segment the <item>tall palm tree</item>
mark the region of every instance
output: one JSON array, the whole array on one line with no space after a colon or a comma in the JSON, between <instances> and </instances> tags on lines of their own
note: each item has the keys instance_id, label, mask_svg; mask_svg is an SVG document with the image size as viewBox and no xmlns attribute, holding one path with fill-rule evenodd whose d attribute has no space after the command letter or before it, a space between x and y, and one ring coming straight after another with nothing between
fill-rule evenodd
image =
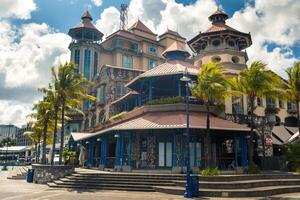
<instances>
[{"instance_id":1,"label":"tall palm tree","mask_svg":"<svg viewBox=\"0 0 300 200\"><path fill-rule=\"evenodd\" d=\"M282 87L282 82L278 75L274 73L266 68L267 65L259 61L254 61L249 68L247 68L241 71L238 76L235 77L230 80L231 84L230 84L232 89L241 93L242 94L247 95L249 103L250 109L249 108L250 116L250 125L251 129L249 143L249 164L252 165L253 163L253 140L255 124L254 125L255 112L254 114L255 108L255 102L256 98L262 98L268 96L273 96L280 93L279 87Z\"/></svg>"},{"instance_id":2,"label":"tall palm tree","mask_svg":"<svg viewBox=\"0 0 300 200\"><path fill-rule=\"evenodd\" d=\"M71 62L72 63L67 63L63 65L59 65L56 73L53 67L52 74L54 89L59 100L59 104L61 107L61 138L60 149L59 164L62 164L62 159L64 144L64 136L65 116L65 112L67 107L74 107L82 105L82 100L85 99L94 101L96 98L88 94L88 89L93 84L83 76L77 73L77 68L75 64Z\"/></svg>"},{"instance_id":3,"label":"tall palm tree","mask_svg":"<svg viewBox=\"0 0 300 200\"><path fill-rule=\"evenodd\" d=\"M286 95L285 95L288 99L296 104L297 112L298 130L300 133L300 118L299 114L300 110L299 111L300 95L300 61L296 63L291 67L286 70L287 76L288 74L288 79L286 84L284 86L285 91Z\"/></svg>"},{"instance_id":4,"label":"tall palm tree","mask_svg":"<svg viewBox=\"0 0 300 200\"><path fill-rule=\"evenodd\" d=\"M201 69L198 75L196 87L192 89L192 94L197 97L203 100L206 107L206 149L205 147L207 157L206 164L207 167L210 167L212 163L211 156L212 155L211 150L211 146L210 123L210 106L216 104L223 103L225 97L228 93L227 87L228 85L227 79L226 79L223 67L218 63L213 62L206 64L202 65Z\"/></svg>"}]
</instances>

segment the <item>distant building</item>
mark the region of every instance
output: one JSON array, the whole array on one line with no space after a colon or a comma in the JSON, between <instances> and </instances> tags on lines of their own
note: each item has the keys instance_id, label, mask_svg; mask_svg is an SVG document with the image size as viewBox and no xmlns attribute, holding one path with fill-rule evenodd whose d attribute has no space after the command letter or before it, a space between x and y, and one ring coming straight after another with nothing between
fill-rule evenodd
<instances>
[{"instance_id":1,"label":"distant building","mask_svg":"<svg viewBox=\"0 0 300 200\"><path fill-rule=\"evenodd\" d=\"M29 130L29 129L28 125L24 125L20 128L19 129L16 136L16 140L17 146L28 146L32 145L32 143L30 139L29 139L25 136L24 135L25 132Z\"/></svg>"},{"instance_id":2,"label":"distant building","mask_svg":"<svg viewBox=\"0 0 300 200\"><path fill-rule=\"evenodd\" d=\"M10 137L15 139L18 132L18 130L19 128L14 125L10 124L8 125L0 125L0 140L7 137Z\"/></svg>"}]
</instances>

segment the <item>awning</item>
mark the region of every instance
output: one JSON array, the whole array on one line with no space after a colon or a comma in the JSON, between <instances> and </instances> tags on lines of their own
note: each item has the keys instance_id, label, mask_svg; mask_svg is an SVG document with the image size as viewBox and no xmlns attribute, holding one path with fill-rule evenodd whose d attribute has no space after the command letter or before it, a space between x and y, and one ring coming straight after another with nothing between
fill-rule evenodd
<instances>
[{"instance_id":1,"label":"awning","mask_svg":"<svg viewBox=\"0 0 300 200\"><path fill-rule=\"evenodd\" d=\"M298 138L299 136L299 130L298 132L294 134L294 135L289 138L288 142L292 142Z\"/></svg>"},{"instance_id":2,"label":"awning","mask_svg":"<svg viewBox=\"0 0 300 200\"><path fill-rule=\"evenodd\" d=\"M73 137L74 141L79 141L92 135L92 133L86 133L72 132L71 135Z\"/></svg>"},{"instance_id":3,"label":"awning","mask_svg":"<svg viewBox=\"0 0 300 200\"><path fill-rule=\"evenodd\" d=\"M282 144L287 142L291 136L290 132L287 130L285 126L281 125L279 126L274 126L272 131L275 136L272 135L272 137L273 141L275 137L278 141L277 137L278 138L282 141L284 142L279 142Z\"/></svg>"},{"instance_id":4,"label":"awning","mask_svg":"<svg viewBox=\"0 0 300 200\"><path fill-rule=\"evenodd\" d=\"M186 128L186 116L185 112L179 111L171 111L167 112L152 112L146 113L134 118L116 125L99 131L89 135L82 135L83 137L79 139L73 139L76 141L99 135L110 131L127 130L139 130L162 129L169 129ZM250 131L250 128L245 125L238 124L215 116L210 116L210 128L213 130L241 131ZM206 129L206 114L201 112L190 112L190 128L197 129Z\"/></svg>"}]
</instances>

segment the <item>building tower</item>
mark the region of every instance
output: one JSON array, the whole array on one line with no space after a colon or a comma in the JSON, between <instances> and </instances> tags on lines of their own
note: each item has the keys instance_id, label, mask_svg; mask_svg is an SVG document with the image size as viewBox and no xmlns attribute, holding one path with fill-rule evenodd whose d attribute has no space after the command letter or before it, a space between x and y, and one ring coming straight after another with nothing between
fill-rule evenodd
<instances>
[{"instance_id":1,"label":"building tower","mask_svg":"<svg viewBox=\"0 0 300 200\"><path fill-rule=\"evenodd\" d=\"M81 18L81 22L77 25L69 30L68 35L72 36L72 41L69 46L71 53L71 60L78 65L78 72L83 74L88 80L92 80L95 75L97 75L99 62L100 43L102 39L103 35L92 23L92 18L89 12L85 11Z\"/></svg>"},{"instance_id":2,"label":"building tower","mask_svg":"<svg viewBox=\"0 0 300 200\"><path fill-rule=\"evenodd\" d=\"M248 59L246 51L242 51L252 44L250 33L244 33L237 30L225 24L229 16L218 8L216 12L215 12L208 18L212 23L211 27L204 32L201 32L196 36L189 41L188 44L192 50L192 51L196 53L196 57L194 59L196 66L200 66L208 62L220 62L224 67L228 71L236 74L241 70L246 67L246 63Z\"/></svg>"},{"instance_id":3,"label":"building tower","mask_svg":"<svg viewBox=\"0 0 300 200\"><path fill-rule=\"evenodd\" d=\"M128 26L128 8L127 4L121 4L120 20L120 30L127 30Z\"/></svg>"}]
</instances>

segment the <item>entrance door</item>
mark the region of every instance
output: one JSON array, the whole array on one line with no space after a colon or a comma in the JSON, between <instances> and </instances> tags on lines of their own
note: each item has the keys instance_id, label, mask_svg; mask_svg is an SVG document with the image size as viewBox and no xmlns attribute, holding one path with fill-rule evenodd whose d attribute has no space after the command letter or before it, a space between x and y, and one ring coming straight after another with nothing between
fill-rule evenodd
<instances>
[{"instance_id":1,"label":"entrance door","mask_svg":"<svg viewBox=\"0 0 300 200\"><path fill-rule=\"evenodd\" d=\"M172 143L170 142L159 142L159 167L171 167L172 165Z\"/></svg>"}]
</instances>

